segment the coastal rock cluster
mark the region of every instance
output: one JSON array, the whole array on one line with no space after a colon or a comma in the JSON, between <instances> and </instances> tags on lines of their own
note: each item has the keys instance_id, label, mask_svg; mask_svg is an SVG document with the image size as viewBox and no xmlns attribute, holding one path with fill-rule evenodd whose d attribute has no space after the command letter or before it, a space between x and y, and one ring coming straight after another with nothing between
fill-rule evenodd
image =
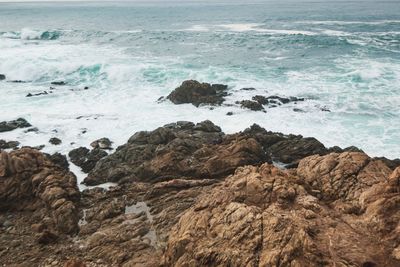
<instances>
[{"instance_id":1,"label":"coastal rock cluster","mask_svg":"<svg viewBox=\"0 0 400 267\"><path fill-rule=\"evenodd\" d=\"M217 84L201 83L195 80L186 80L166 97L175 104L179 104L190 103L197 107L204 105L222 105L225 101L225 97L229 95L227 85ZM258 95L254 95L251 100L247 99L240 101L236 101L235 104L245 109L249 109L255 111L265 111L265 108L272 108L291 103L295 103L305 101L305 98L292 97L285 97L274 95L268 96ZM243 88L240 90L251 91L255 90L255 88Z\"/></svg>"},{"instance_id":2,"label":"coastal rock cluster","mask_svg":"<svg viewBox=\"0 0 400 267\"><path fill-rule=\"evenodd\" d=\"M184 122L172 123L151 131L135 133L124 145L94 163L85 181L89 186L111 181L117 184L108 190L99 187L78 191L76 177L69 171L65 156L44 154L32 148L22 148L9 152L1 151L0 159L0 262L8 266L254 266L400 266L400 169L393 160L372 158L355 148L326 148L316 139L270 132L256 125L235 134L224 134L219 127L208 121L198 123ZM91 150L76 152L78 159L85 163ZM93 142L92 151L112 143Z\"/></svg>"}]
</instances>

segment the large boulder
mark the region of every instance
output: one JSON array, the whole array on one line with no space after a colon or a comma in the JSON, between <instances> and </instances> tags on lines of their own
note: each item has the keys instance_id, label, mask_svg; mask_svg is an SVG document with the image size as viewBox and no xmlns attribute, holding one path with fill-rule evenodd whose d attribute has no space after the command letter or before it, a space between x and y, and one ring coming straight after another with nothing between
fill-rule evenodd
<instances>
[{"instance_id":1,"label":"large boulder","mask_svg":"<svg viewBox=\"0 0 400 267\"><path fill-rule=\"evenodd\" d=\"M10 121L4 121L0 122L0 132L12 131L18 128L24 128L29 127L32 125L26 121L26 120L22 118L18 118L18 119Z\"/></svg>"},{"instance_id":2,"label":"large boulder","mask_svg":"<svg viewBox=\"0 0 400 267\"><path fill-rule=\"evenodd\" d=\"M78 221L79 219L77 206L80 196L75 175L61 168L53 163L43 154L36 150L28 148L23 148L9 153L3 151L0 155L0 211L19 211L24 210L35 211L39 214L46 214L52 218L52 223L59 232L67 234L75 234L78 230Z\"/></svg>"},{"instance_id":3,"label":"large boulder","mask_svg":"<svg viewBox=\"0 0 400 267\"><path fill-rule=\"evenodd\" d=\"M257 167L243 167L238 169L234 175L227 178L224 182L198 197L198 201L182 215L179 221L171 231L162 262L164 266L336 266L344 264L343 266L399 266L400 262L398 242L399 238L400 197L398 193L398 179L400 179L400 169L392 174L383 162L371 160L364 154L355 152L322 156L314 156L301 160L297 171L282 171L268 164ZM318 172L322 178L317 178Z\"/></svg>"},{"instance_id":4,"label":"large boulder","mask_svg":"<svg viewBox=\"0 0 400 267\"><path fill-rule=\"evenodd\" d=\"M193 80L187 80L182 83L182 85L177 88L166 97L175 104L191 103L197 107L202 104L219 105L224 101L224 98L227 94L227 85L215 84L201 83L197 81Z\"/></svg>"}]
</instances>

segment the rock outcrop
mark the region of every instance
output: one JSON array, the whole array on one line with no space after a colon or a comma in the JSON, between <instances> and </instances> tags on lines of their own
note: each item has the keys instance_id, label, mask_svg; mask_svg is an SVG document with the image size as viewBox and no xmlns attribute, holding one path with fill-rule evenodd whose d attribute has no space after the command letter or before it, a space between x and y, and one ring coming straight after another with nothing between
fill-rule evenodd
<instances>
[{"instance_id":1,"label":"rock outcrop","mask_svg":"<svg viewBox=\"0 0 400 267\"><path fill-rule=\"evenodd\" d=\"M227 86L220 84L215 84L201 83L197 81L193 80L187 80L182 83L182 85L177 88L166 97L175 104L191 103L197 107L202 104L215 105L219 105L223 103L224 98L227 94Z\"/></svg>"},{"instance_id":2,"label":"rock outcrop","mask_svg":"<svg viewBox=\"0 0 400 267\"><path fill-rule=\"evenodd\" d=\"M363 153L343 153L324 156L312 156L301 161L297 170L289 171L282 171L268 164L257 167L240 167L233 176L227 178L224 182L205 194L183 215L170 234L166 251L163 257L163 266L398 266L400 262L398 242L400 235L399 231L400 201L399 189L400 169L392 174L389 168L382 162L372 160Z\"/></svg>"},{"instance_id":3,"label":"rock outcrop","mask_svg":"<svg viewBox=\"0 0 400 267\"><path fill-rule=\"evenodd\" d=\"M128 179L132 181L147 181L162 180L177 177L189 177L197 179L208 179L221 178L233 172L238 166L251 165L258 165L271 160L264 151L260 143L250 136L244 135L225 135L218 126L209 121L205 121L195 125L190 122L180 122L167 125L150 132L138 132L129 139L128 143L118 148L116 152L100 161L89 175L84 182L89 185L107 182L117 182Z\"/></svg>"},{"instance_id":4,"label":"rock outcrop","mask_svg":"<svg viewBox=\"0 0 400 267\"><path fill-rule=\"evenodd\" d=\"M12 131L18 128L24 128L32 126L32 125L22 118L18 118L18 119L10 121L4 121L0 122L0 132Z\"/></svg>"},{"instance_id":5,"label":"rock outcrop","mask_svg":"<svg viewBox=\"0 0 400 267\"><path fill-rule=\"evenodd\" d=\"M0 153L0 211L26 210L33 211L37 214L42 214L42 218L49 216L51 219L46 228L54 228L61 233L68 234L75 234L78 230L78 219L79 221L77 206L80 196L75 175L62 169L47 159L45 155L36 150L27 148L24 148L8 153L4 151Z\"/></svg>"}]
</instances>

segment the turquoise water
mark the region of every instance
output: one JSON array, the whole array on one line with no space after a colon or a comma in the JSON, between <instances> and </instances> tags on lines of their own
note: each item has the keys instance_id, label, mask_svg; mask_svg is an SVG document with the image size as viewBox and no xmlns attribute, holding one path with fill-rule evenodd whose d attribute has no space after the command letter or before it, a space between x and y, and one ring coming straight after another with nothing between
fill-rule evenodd
<instances>
[{"instance_id":1,"label":"turquoise water","mask_svg":"<svg viewBox=\"0 0 400 267\"><path fill-rule=\"evenodd\" d=\"M181 120L199 121L210 118L227 132L241 131L253 123L257 123L270 130L314 136L328 146L338 145L343 146L356 145L371 155L383 155L389 157L400 157L400 1L314 1L200 2L163 2L102 3L0 3L0 73L6 74L8 81L0 82L0 121L23 116L40 129L39 133L24 133L22 130L0 135L0 138L17 139L27 145L46 144L48 139L54 135L64 140L62 147L45 147L49 152L59 150L63 152L80 145L87 145L96 138L108 136L118 144L125 142L130 135L137 130L150 129L172 121ZM228 84L231 92L226 103L249 98L256 94L306 97L308 101L267 110L267 114L226 106L211 110L206 107L196 108L190 105L175 106L168 102L157 103L158 98L167 94L186 79ZM56 88L52 94L26 99L26 94L48 90L51 81L66 81L69 85ZM239 91L243 87L255 87L257 91ZM10 80L21 80L27 83L11 83ZM225 116L228 111L234 112L234 116ZM294 107L305 112L293 112ZM87 85L90 90L82 90Z\"/></svg>"}]
</instances>

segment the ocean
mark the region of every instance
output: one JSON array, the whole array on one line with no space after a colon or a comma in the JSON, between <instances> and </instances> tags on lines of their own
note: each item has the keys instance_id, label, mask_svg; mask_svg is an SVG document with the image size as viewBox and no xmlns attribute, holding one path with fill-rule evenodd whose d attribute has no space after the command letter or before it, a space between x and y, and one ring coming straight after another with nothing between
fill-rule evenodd
<instances>
[{"instance_id":1,"label":"ocean","mask_svg":"<svg viewBox=\"0 0 400 267\"><path fill-rule=\"evenodd\" d=\"M227 133L237 132L255 123L269 130L315 137L328 146L357 146L372 156L400 157L400 1L283 1L192 1L110 2L0 3L0 72L8 78L0 83L0 121L23 117L39 130L27 133L22 129L0 134L0 139L17 140L23 145L35 146L45 144L44 152L66 152L80 146L87 146L97 138L110 137L115 147L124 143L136 131L153 129L168 123L183 120L196 122L210 119ZM190 104L175 105L168 101L156 102L162 96L166 96L186 79L194 79L204 82L228 84L230 94L225 103L232 104L239 100L250 99L255 94L304 97L306 101L267 109L266 113L242 109L235 104L212 108L205 106L197 108ZM48 140L52 137L58 137L64 142L58 146L49 145ZM53 93L32 97L25 96L49 90L49 86L54 86ZM53 81L65 81L68 85L60 86L50 85ZM256 91L242 91L242 87L255 87ZM234 112L233 116L227 116L226 112Z\"/></svg>"}]
</instances>

